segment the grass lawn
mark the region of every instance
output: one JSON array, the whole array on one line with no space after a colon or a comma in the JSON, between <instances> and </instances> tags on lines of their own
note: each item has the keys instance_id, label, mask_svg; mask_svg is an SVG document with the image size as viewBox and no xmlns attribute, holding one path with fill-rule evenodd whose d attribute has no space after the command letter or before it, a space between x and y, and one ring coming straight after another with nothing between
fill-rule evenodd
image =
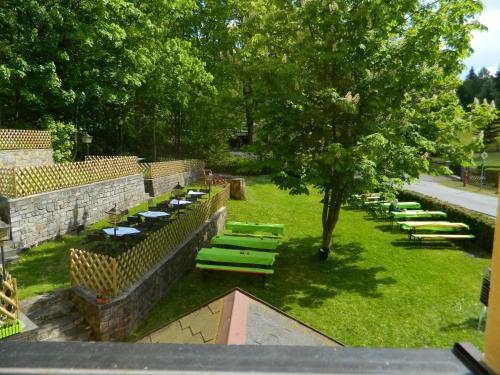
<instances>
[{"instance_id":1,"label":"grass lawn","mask_svg":"<svg viewBox=\"0 0 500 375\"><path fill-rule=\"evenodd\" d=\"M327 262L319 262L317 253L321 236L319 194L292 197L276 188L265 177L247 178L247 201L231 201L228 206L230 220L246 220L286 224L286 235L276 266L276 274L268 278L267 288L262 288L259 279L252 276L229 273L213 273L206 282L196 270L188 274L175 285L170 294L159 303L150 315L129 339L132 340L222 293L237 286L272 304L349 346L394 347L438 347L451 348L455 342L468 340L482 349L483 334L477 332L476 327L481 306L478 300L483 270L491 263L489 257L475 257L451 244L431 245L415 248L408 246L406 235L392 231L386 222L371 219L363 211L344 209L334 235L334 251Z\"/></svg>"}]
</instances>

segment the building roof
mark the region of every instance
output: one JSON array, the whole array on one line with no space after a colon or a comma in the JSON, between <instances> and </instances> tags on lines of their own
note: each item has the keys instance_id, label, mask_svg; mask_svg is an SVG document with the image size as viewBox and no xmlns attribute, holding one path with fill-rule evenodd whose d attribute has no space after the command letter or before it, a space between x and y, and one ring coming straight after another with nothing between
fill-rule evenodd
<instances>
[{"instance_id":1,"label":"building roof","mask_svg":"<svg viewBox=\"0 0 500 375\"><path fill-rule=\"evenodd\" d=\"M138 341L144 343L200 344L245 345L273 345L328 346L343 346L339 342L301 322L250 294L240 289L236 288L227 293L203 305L158 329L148 334Z\"/></svg>"}]
</instances>

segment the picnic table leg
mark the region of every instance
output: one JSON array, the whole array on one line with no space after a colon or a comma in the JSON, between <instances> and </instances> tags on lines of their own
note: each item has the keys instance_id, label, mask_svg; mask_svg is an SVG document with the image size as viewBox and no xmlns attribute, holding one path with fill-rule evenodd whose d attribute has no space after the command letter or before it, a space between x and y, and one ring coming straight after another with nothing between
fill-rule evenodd
<instances>
[{"instance_id":1,"label":"picnic table leg","mask_svg":"<svg viewBox=\"0 0 500 375\"><path fill-rule=\"evenodd\" d=\"M265 288L267 279L266 276L266 274L263 274L261 278L262 286L264 288Z\"/></svg>"}]
</instances>

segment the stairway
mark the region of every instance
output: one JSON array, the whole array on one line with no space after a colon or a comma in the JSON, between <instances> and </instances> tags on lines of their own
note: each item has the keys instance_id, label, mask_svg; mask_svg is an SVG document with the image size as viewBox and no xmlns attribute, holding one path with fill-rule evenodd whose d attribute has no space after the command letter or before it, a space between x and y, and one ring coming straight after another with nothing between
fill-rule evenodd
<instances>
[{"instance_id":1,"label":"stairway","mask_svg":"<svg viewBox=\"0 0 500 375\"><path fill-rule=\"evenodd\" d=\"M19 259L18 252L12 241L6 241L3 243L4 249L4 254L7 264L12 263L16 263Z\"/></svg>"},{"instance_id":2,"label":"stairway","mask_svg":"<svg viewBox=\"0 0 500 375\"><path fill-rule=\"evenodd\" d=\"M71 300L71 289L62 289L51 293L35 297L21 301L21 311L34 323L38 326L36 329L16 335L10 337L9 340L24 341L92 341L92 335L91 329L80 314L76 309L74 304Z\"/></svg>"}]
</instances>

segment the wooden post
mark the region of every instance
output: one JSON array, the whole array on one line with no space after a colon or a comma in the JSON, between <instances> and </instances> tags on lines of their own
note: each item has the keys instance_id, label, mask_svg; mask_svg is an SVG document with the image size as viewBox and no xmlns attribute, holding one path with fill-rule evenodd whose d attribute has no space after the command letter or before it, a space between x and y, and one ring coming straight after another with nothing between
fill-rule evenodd
<instances>
[{"instance_id":1,"label":"wooden post","mask_svg":"<svg viewBox=\"0 0 500 375\"><path fill-rule=\"evenodd\" d=\"M497 213L492 258L492 270L490 284L490 289L488 305L488 312L485 335L484 350L484 360L487 366L496 374L500 374L500 202L498 203Z\"/></svg>"},{"instance_id":2,"label":"wooden post","mask_svg":"<svg viewBox=\"0 0 500 375\"><path fill-rule=\"evenodd\" d=\"M232 178L230 182L230 197L231 199L240 200L246 200L246 193L245 180L242 178Z\"/></svg>"}]
</instances>

